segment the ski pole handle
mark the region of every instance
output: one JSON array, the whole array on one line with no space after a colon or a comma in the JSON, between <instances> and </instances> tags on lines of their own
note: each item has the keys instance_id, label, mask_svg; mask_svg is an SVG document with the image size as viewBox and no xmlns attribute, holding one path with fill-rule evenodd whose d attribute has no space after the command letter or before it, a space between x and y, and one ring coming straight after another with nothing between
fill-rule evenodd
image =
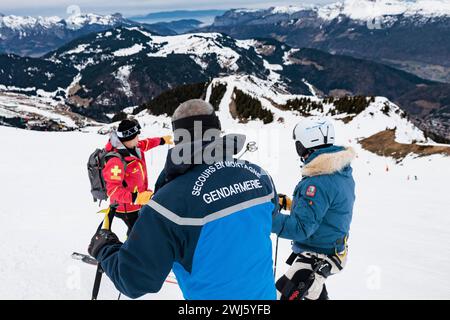
<instances>
[{"instance_id":1,"label":"ski pole handle","mask_svg":"<svg viewBox=\"0 0 450 320\"><path fill-rule=\"evenodd\" d=\"M103 229L107 230L111 230L112 222L116 212L116 208L115 206L111 206L107 213L106 212L105 217L103 221L102 228Z\"/></svg>"},{"instance_id":2,"label":"ski pole handle","mask_svg":"<svg viewBox=\"0 0 450 320\"><path fill-rule=\"evenodd\" d=\"M105 216L104 221L103 219L102 229L107 230L111 230L111 228L112 216L110 219L110 210Z\"/></svg>"}]
</instances>

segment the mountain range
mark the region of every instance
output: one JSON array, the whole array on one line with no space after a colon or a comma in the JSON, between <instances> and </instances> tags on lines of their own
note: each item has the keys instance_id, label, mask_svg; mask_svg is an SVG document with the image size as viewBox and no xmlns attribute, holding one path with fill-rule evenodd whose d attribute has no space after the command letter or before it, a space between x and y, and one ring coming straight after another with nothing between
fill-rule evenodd
<instances>
[{"instance_id":1,"label":"mountain range","mask_svg":"<svg viewBox=\"0 0 450 320\"><path fill-rule=\"evenodd\" d=\"M419 0L413 1L391 0L342 0L344 1L320 6L308 5L254 9L210 10L158 12L126 18L118 13L111 15L85 14L75 14L66 19L55 17L40 17L0 16L0 52L17 54L23 56L40 56L56 49L72 40L92 32L98 32L119 26L141 26L150 32L162 35L173 35L192 32L218 32L227 34L238 39L263 38L270 37L298 48L310 47L336 54L349 55L358 58L374 60L417 75L422 78L444 82L450 82L450 60L446 57L450 51L450 3L446 0Z\"/></svg>"},{"instance_id":2,"label":"mountain range","mask_svg":"<svg viewBox=\"0 0 450 320\"><path fill-rule=\"evenodd\" d=\"M129 18L130 20L148 23L166 22L171 21L181 20L194 19L202 21L202 23L206 23L210 24L214 19L217 16L224 14L226 10L174 10L176 11L157 12L151 13L144 15L133 16Z\"/></svg>"},{"instance_id":3,"label":"mountain range","mask_svg":"<svg viewBox=\"0 0 450 320\"><path fill-rule=\"evenodd\" d=\"M395 0L346 0L324 6L276 7L258 10L233 9L216 18L213 25L201 29L206 32L222 32L239 39L262 37L271 37L298 48L305 47L315 48L329 52L378 61L415 74L423 78L446 82L450 82L450 61L448 57L450 47L450 2L445 0L418 0L414 2Z\"/></svg>"},{"instance_id":4,"label":"mountain range","mask_svg":"<svg viewBox=\"0 0 450 320\"><path fill-rule=\"evenodd\" d=\"M87 14L75 14L65 19L56 16L52 17L41 17L17 16L12 15L6 16L0 13L0 52L5 53L11 53L23 56L29 56L36 57L41 56L62 46L77 38L84 36L90 33L103 31L120 26L135 27L139 26L153 33L161 35L173 35L195 29L202 25L202 22L192 19L149 24L137 22L123 17L120 13L109 15Z\"/></svg>"},{"instance_id":5,"label":"mountain range","mask_svg":"<svg viewBox=\"0 0 450 320\"><path fill-rule=\"evenodd\" d=\"M408 112L416 123L422 126L423 119L427 119L429 132L439 138L448 139L448 114L449 107L448 94L450 85L433 82L379 63L341 55L334 55L312 48L297 49L273 39L237 40L221 33L199 33L170 36L161 36L150 33L143 27L127 27L123 26L78 38L41 58L21 57L14 54L0 55L0 88L19 93L35 94L62 100L70 106L72 111L91 117L99 121L109 121L108 114L119 112L124 108L144 104L164 92L185 84L207 82L212 79L232 75L249 75L268 83L282 92L297 95L310 95L339 97L344 95L385 96Z\"/></svg>"}]
</instances>

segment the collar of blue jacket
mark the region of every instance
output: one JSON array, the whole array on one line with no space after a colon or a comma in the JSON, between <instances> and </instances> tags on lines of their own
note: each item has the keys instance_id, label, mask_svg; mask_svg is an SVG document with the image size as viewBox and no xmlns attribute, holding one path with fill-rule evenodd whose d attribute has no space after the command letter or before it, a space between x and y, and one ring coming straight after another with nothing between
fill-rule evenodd
<instances>
[{"instance_id":1,"label":"collar of blue jacket","mask_svg":"<svg viewBox=\"0 0 450 320\"><path fill-rule=\"evenodd\" d=\"M335 145L321 149L319 149L315 150L307 159L306 158L305 165L309 163L319 156L320 155L328 153L333 153L345 150L345 148L341 146L336 146Z\"/></svg>"},{"instance_id":2,"label":"collar of blue jacket","mask_svg":"<svg viewBox=\"0 0 450 320\"><path fill-rule=\"evenodd\" d=\"M198 140L187 143L178 144L173 148L169 150L166 160L165 166L158 179L155 185L155 192L160 188L177 177L183 175L197 165L210 162L212 163L225 160L232 160L234 156L242 151L244 147L246 139L246 136L241 134L229 134L212 141L204 141ZM184 157L179 156L185 152L189 152L189 156ZM200 163L197 162L196 159L201 159ZM210 152L213 150L218 152Z\"/></svg>"}]
</instances>

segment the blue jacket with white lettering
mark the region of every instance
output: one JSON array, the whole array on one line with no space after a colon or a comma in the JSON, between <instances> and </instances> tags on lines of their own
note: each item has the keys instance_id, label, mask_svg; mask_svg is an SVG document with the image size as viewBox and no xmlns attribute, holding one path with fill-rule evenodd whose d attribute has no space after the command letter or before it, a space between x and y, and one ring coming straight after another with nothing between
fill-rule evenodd
<instances>
[{"instance_id":1,"label":"blue jacket with white lettering","mask_svg":"<svg viewBox=\"0 0 450 320\"><path fill-rule=\"evenodd\" d=\"M229 135L200 147L201 151L212 146L216 150L224 150L223 155L216 151L211 164L174 164L171 156L188 144L180 144L170 150L164 170L158 181L158 188L150 203L142 208L138 219L127 241L122 245L110 245L101 250L98 258L104 271L111 279L119 291L132 298L159 291L169 273L173 269L185 299L262 299L277 299L272 268L272 245L270 237L272 222L272 216L278 206L276 193L271 178L259 167L250 163L233 159L233 155L241 150L245 141L245 135Z\"/></svg>"},{"instance_id":2,"label":"blue jacket with white lettering","mask_svg":"<svg viewBox=\"0 0 450 320\"><path fill-rule=\"evenodd\" d=\"M302 172L303 178L294 190L292 206L290 216L278 213L274 216L272 231L283 238L294 240L293 251L297 253L307 251L325 254L332 254L343 251L345 247L345 242L349 232L355 198L355 184L352 174L351 162L355 155L353 149L336 146L332 146L322 149L316 150L307 160Z\"/></svg>"}]
</instances>

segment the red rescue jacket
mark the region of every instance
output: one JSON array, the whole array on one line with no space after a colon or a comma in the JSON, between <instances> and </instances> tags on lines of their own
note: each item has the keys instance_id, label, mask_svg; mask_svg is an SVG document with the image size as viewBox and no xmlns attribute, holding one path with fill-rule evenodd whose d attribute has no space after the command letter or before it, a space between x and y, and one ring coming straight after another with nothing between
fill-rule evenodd
<instances>
[{"instance_id":1,"label":"red rescue jacket","mask_svg":"<svg viewBox=\"0 0 450 320\"><path fill-rule=\"evenodd\" d=\"M107 193L111 204L117 203L118 207L116 211L120 213L124 213L138 211L143 206L133 204L132 194L136 192L148 191L148 177L144 152L161 145L161 138L150 138L139 141L136 151L138 156L132 155L120 141L116 136L111 136L110 140L105 147L106 151L114 151L120 153L127 164L126 171L121 159L117 157L111 157L106 163L102 173L106 184Z\"/></svg>"}]
</instances>

